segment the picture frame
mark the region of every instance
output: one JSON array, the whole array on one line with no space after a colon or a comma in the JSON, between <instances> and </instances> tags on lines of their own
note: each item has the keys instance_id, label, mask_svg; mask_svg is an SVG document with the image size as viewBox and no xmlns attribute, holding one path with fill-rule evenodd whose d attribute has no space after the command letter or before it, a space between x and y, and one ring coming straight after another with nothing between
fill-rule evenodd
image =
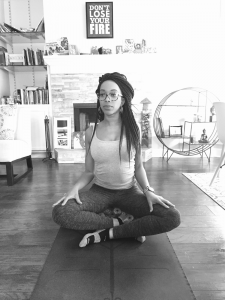
<instances>
[{"instance_id":1,"label":"picture frame","mask_svg":"<svg viewBox=\"0 0 225 300\"><path fill-rule=\"evenodd\" d=\"M114 37L113 28L113 2L86 2L86 30L87 38L112 38Z\"/></svg>"},{"instance_id":2,"label":"picture frame","mask_svg":"<svg viewBox=\"0 0 225 300\"><path fill-rule=\"evenodd\" d=\"M121 45L117 45L116 48L116 54L123 54L123 46Z\"/></svg>"},{"instance_id":3,"label":"picture frame","mask_svg":"<svg viewBox=\"0 0 225 300\"><path fill-rule=\"evenodd\" d=\"M54 148L58 148L71 149L71 117L54 117Z\"/></svg>"},{"instance_id":4,"label":"picture frame","mask_svg":"<svg viewBox=\"0 0 225 300\"><path fill-rule=\"evenodd\" d=\"M175 136L173 137L176 137L182 136L182 127L184 126L180 125L178 126L169 126L169 136L171 137Z\"/></svg>"}]
</instances>

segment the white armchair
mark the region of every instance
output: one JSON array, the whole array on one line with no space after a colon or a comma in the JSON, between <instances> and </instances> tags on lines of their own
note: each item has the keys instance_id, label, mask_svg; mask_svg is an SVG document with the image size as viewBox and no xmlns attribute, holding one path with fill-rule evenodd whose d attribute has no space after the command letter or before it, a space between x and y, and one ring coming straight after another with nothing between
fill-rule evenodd
<instances>
[{"instance_id":1,"label":"white armchair","mask_svg":"<svg viewBox=\"0 0 225 300\"><path fill-rule=\"evenodd\" d=\"M11 186L33 169L31 155L31 124L30 113L29 109L18 105L17 112L17 117L15 135L14 140L0 140L0 165L6 165L6 169L7 185ZM27 171L21 175L17 175L14 179L13 167L13 163L20 160L26 160L27 164Z\"/></svg>"}]
</instances>

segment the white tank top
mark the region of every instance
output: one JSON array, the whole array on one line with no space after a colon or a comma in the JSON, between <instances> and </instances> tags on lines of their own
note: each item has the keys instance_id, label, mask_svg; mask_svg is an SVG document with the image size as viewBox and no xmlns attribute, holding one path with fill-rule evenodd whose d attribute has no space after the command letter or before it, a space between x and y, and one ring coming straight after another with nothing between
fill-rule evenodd
<instances>
[{"instance_id":1,"label":"white tank top","mask_svg":"<svg viewBox=\"0 0 225 300\"><path fill-rule=\"evenodd\" d=\"M95 183L100 186L110 189L127 189L133 186L136 181L134 176L135 166L135 149L132 147L130 159L130 164L129 161L129 157L127 151L126 138L124 138L121 147L121 160L120 162L119 149L119 140L113 141L104 141L97 138L96 131L91 144L91 154L95 162L95 172L94 170L95 178Z\"/></svg>"}]
</instances>

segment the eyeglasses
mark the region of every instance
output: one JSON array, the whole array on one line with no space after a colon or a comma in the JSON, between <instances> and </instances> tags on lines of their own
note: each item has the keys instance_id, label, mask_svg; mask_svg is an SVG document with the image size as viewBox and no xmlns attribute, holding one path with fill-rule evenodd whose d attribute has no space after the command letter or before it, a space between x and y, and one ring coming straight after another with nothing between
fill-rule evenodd
<instances>
[{"instance_id":1,"label":"eyeglasses","mask_svg":"<svg viewBox=\"0 0 225 300\"><path fill-rule=\"evenodd\" d=\"M101 101L107 100L106 99L108 96L111 101L116 101L120 95L122 98L122 94L121 96L120 94L115 92L111 92L108 94L104 92L100 92L99 94L98 92L98 99Z\"/></svg>"}]
</instances>

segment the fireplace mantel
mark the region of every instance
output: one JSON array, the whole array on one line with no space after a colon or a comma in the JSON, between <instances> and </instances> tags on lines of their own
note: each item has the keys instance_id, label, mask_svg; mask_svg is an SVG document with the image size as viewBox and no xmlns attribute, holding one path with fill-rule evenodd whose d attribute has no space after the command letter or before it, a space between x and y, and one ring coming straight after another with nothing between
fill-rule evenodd
<instances>
[{"instance_id":1,"label":"fireplace mantel","mask_svg":"<svg viewBox=\"0 0 225 300\"><path fill-rule=\"evenodd\" d=\"M62 74L85 73L99 73L112 72L131 73L129 72L145 73L149 71L148 66L157 64L158 58L158 54L151 53L153 54L126 54L96 55L58 55L44 56L44 60L46 64L50 67L50 74Z\"/></svg>"}]
</instances>

